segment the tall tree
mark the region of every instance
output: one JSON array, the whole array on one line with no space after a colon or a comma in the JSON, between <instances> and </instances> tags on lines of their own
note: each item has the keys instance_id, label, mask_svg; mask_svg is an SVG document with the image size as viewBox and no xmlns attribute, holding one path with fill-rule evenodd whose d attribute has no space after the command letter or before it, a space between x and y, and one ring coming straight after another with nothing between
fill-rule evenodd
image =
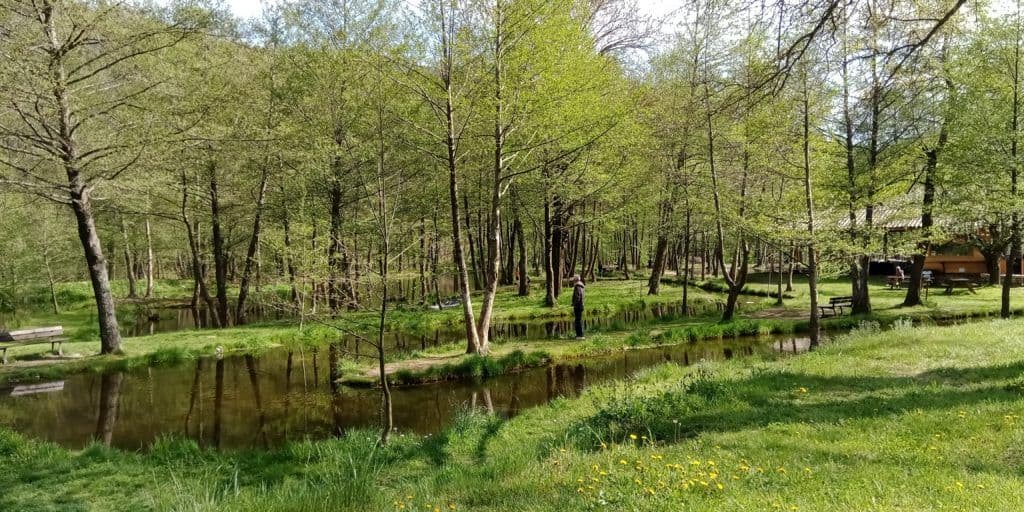
<instances>
[{"instance_id":1,"label":"tall tree","mask_svg":"<svg viewBox=\"0 0 1024 512\"><path fill-rule=\"evenodd\" d=\"M3 6L10 28L0 33L1 54L16 61L18 66L2 66L0 120L0 147L7 153L0 157L0 182L69 206L73 210L96 304L102 354L119 351L121 340L106 258L96 224L94 197L97 188L131 171L150 141L138 134L132 108L158 85L146 76L132 72L138 61L174 46L187 38L195 26L188 19L166 24L120 2L101 7L65 0L6 0Z\"/></svg>"}]
</instances>

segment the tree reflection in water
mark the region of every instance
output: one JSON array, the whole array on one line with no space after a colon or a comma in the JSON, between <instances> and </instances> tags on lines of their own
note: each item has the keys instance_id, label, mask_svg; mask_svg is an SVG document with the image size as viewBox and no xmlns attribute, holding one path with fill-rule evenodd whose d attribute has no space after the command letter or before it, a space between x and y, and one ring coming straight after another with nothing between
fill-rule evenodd
<instances>
[{"instance_id":1,"label":"tree reflection in water","mask_svg":"<svg viewBox=\"0 0 1024 512\"><path fill-rule=\"evenodd\" d=\"M117 420L121 384L123 375L120 371L102 374L99 401L99 407L95 438L105 446L111 446L114 430Z\"/></svg>"}]
</instances>

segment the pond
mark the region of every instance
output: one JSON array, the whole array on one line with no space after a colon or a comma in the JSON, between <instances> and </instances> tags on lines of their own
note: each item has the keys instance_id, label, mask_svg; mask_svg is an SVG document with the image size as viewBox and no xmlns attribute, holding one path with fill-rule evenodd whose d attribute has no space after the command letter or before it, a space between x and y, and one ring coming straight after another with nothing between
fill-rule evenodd
<instances>
[{"instance_id":1,"label":"pond","mask_svg":"<svg viewBox=\"0 0 1024 512\"><path fill-rule=\"evenodd\" d=\"M294 439L321 439L344 434L348 429L378 426L380 390L347 388L330 382L326 351L301 353L276 350L259 355L197 360L184 366L144 368L132 371L73 375L61 381L0 390L0 425L71 448L80 448L94 440L126 450L144 450L160 437L170 435L194 439L203 447L228 450L270 448ZM399 433L429 434L439 432L461 411L473 408L507 418L560 396L575 397L590 385L628 376L641 369L668 361L688 366L701 360L718 360L762 354L806 351L808 339L790 336L727 339L662 348L625 351L609 356L582 359L572 364L538 368L481 381L465 380L397 388L393 390L395 425Z\"/></svg>"}]
</instances>

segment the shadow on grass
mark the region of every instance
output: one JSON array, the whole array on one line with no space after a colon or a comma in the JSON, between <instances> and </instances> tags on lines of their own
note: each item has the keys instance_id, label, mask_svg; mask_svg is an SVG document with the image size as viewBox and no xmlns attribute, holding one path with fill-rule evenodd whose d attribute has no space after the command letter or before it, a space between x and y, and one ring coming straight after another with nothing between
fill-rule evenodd
<instances>
[{"instance_id":1,"label":"shadow on grass","mask_svg":"<svg viewBox=\"0 0 1024 512\"><path fill-rule=\"evenodd\" d=\"M604 399L596 412L570 427L570 431L582 448L593 449L605 442L625 439L629 434L644 433L659 441L673 441L709 432L732 432L783 423L836 423L844 421L875 418L919 410L925 411L963 408L982 402L1019 402L1024 396L1024 361L1010 364L965 368L941 368L906 377L852 376L835 377L783 371L762 371L740 380L710 378L707 382L689 381L654 396L625 394Z\"/></svg>"}]
</instances>

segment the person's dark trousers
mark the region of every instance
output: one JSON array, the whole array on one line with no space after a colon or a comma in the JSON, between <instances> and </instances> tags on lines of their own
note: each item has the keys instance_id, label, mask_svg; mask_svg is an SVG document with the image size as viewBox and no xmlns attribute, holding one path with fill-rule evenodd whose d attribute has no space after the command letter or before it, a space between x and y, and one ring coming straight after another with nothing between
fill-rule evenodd
<instances>
[{"instance_id":1,"label":"person's dark trousers","mask_svg":"<svg viewBox=\"0 0 1024 512\"><path fill-rule=\"evenodd\" d=\"M574 309L574 324L576 337L580 338L584 336L583 323L583 309Z\"/></svg>"}]
</instances>

